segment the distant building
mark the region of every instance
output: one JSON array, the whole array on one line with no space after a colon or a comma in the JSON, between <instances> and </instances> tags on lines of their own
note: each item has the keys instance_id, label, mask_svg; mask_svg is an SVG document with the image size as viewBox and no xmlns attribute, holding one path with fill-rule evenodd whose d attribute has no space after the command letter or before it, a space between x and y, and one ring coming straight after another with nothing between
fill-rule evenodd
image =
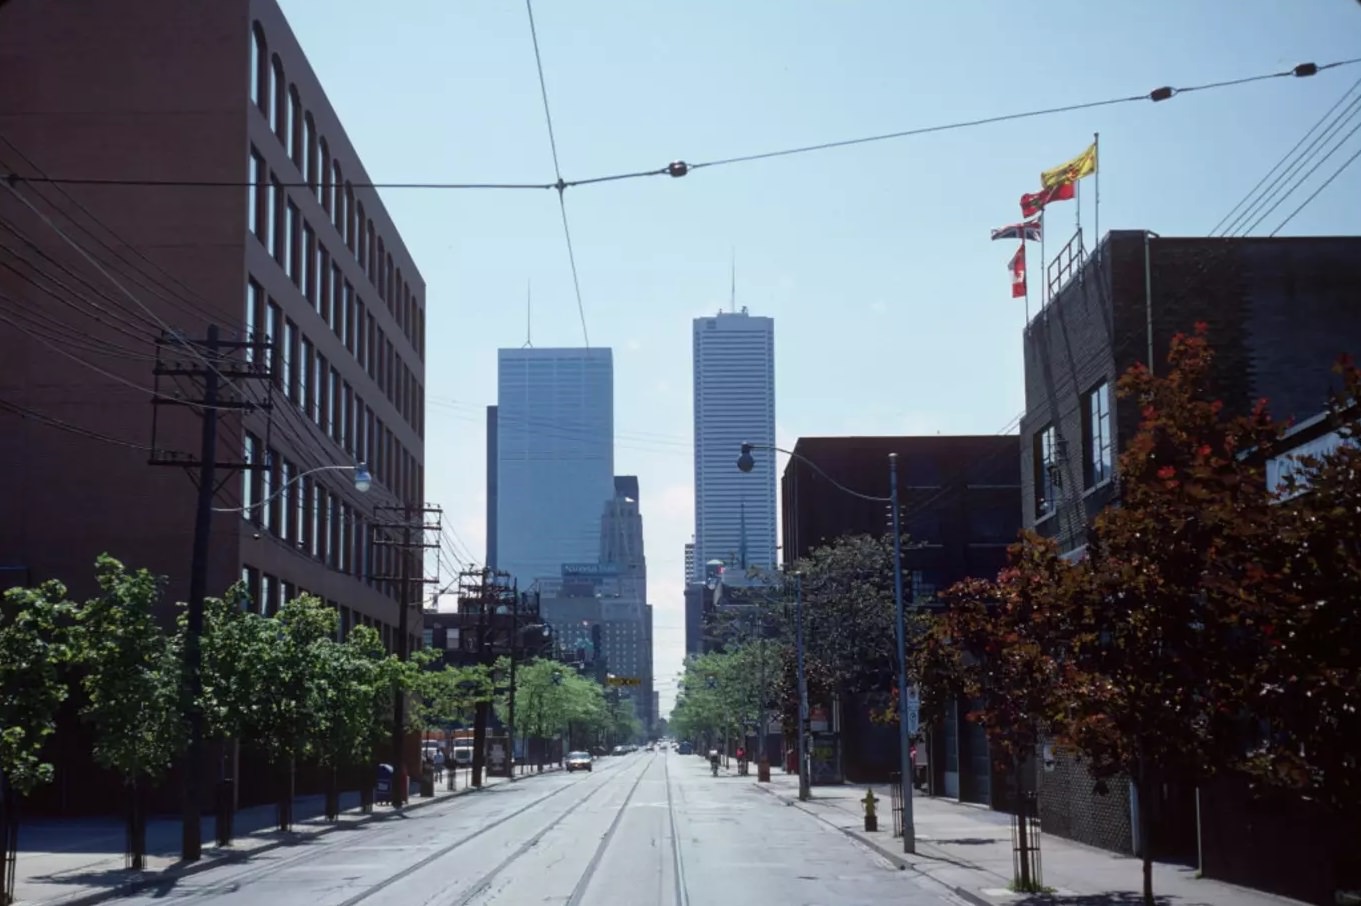
<instances>
[{"instance_id":1,"label":"distant building","mask_svg":"<svg viewBox=\"0 0 1361 906\"><path fill-rule=\"evenodd\" d=\"M774 321L770 318L753 316L744 309L698 318L693 321L694 443L695 489L695 547L697 564L720 558L735 568L774 566L776 559L775 479L778 453L760 453L752 473L739 472L736 463L743 441L767 447L775 444Z\"/></svg>"},{"instance_id":2,"label":"distant building","mask_svg":"<svg viewBox=\"0 0 1361 906\"><path fill-rule=\"evenodd\" d=\"M535 348L499 349L496 427L496 567L511 574L526 589L538 577L557 576L563 563L599 563L600 520L602 508L614 495L613 450L613 379L611 350L604 348Z\"/></svg>"},{"instance_id":3,"label":"distant building","mask_svg":"<svg viewBox=\"0 0 1361 906\"><path fill-rule=\"evenodd\" d=\"M647 575L644 548L643 522L637 498L618 494L605 504L600 524L600 562L615 566L622 586L620 592L623 598L647 602ZM632 490L637 493L637 479L632 480Z\"/></svg>"},{"instance_id":4,"label":"distant building","mask_svg":"<svg viewBox=\"0 0 1361 906\"><path fill-rule=\"evenodd\" d=\"M1016 540L1020 526L1020 485L1016 435L828 437L799 438L782 478L783 554L786 569L815 549L846 535L882 536L890 532L888 507L881 501L859 499L832 485L831 480L859 493L884 498L890 494L888 455L897 452L902 531L913 543L904 553L904 584L908 601L920 605L929 604L938 592L967 577L994 578L1006 562L1006 548ZM961 703L930 738L931 789L938 794L984 804L1002 805L1001 790L996 788L986 738L980 726L964 719L968 709ZM898 767L897 730L871 719L869 701L843 702L840 714L845 775L853 779L882 780Z\"/></svg>"}]
</instances>

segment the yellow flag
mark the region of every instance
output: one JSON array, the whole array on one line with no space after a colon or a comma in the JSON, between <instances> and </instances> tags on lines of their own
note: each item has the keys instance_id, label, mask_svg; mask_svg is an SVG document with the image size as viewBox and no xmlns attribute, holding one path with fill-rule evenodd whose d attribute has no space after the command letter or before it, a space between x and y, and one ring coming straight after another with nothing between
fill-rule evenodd
<instances>
[{"instance_id":1,"label":"yellow flag","mask_svg":"<svg viewBox=\"0 0 1361 906\"><path fill-rule=\"evenodd\" d=\"M1074 182L1097 171L1097 145L1093 143L1079 155L1071 160L1059 166L1042 172L1041 179L1043 188L1051 188L1057 185Z\"/></svg>"}]
</instances>

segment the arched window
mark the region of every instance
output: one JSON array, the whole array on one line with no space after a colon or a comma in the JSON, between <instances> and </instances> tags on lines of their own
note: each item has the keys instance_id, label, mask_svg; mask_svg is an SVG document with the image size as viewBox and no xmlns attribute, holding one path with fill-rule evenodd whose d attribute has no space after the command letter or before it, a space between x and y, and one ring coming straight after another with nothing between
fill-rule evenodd
<instances>
[{"instance_id":1,"label":"arched window","mask_svg":"<svg viewBox=\"0 0 1361 906\"><path fill-rule=\"evenodd\" d=\"M343 236L348 249L353 254L355 248L356 228L354 190L348 180L345 184L345 216Z\"/></svg>"},{"instance_id":2,"label":"arched window","mask_svg":"<svg viewBox=\"0 0 1361 906\"><path fill-rule=\"evenodd\" d=\"M363 205L361 201L357 206L357 228L358 236L356 245L354 246L356 253L356 258L359 263L362 271L364 269L366 257L365 250L368 235L365 230L366 224L366 219Z\"/></svg>"},{"instance_id":3,"label":"arched window","mask_svg":"<svg viewBox=\"0 0 1361 906\"><path fill-rule=\"evenodd\" d=\"M302 115L300 98L296 85L290 85L288 93L288 120L286 126L285 141L288 155L301 172L302 155L301 150Z\"/></svg>"},{"instance_id":4,"label":"arched window","mask_svg":"<svg viewBox=\"0 0 1361 906\"><path fill-rule=\"evenodd\" d=\"M266 39L262 28L257 21L252 26L252 38L250 64L250 74L252 98L256 106L267 115L269 110L269 70L265 63L268 58Z\"/></svg>"},{"instance_id":5,"label":"arched window","mask_svg":"<svg viewBox=\"0 0 1361 906\"><path fill-rule=\"evenodd\" d=\"M273 127L277 137L283 142L286 137L287 93L283 66L280 58L276 53L271 61L273 89L271 101L273 105Z\"/></svg>"},{"instance_id":6,"label":"arched window","mask_svg":"<svg viewBox=\"0 0 1361 906\"><path fill-rule=\"evenodd\" d=\"M329 213L333 210L332 194L334 183L334 176L328 181L328 175L331 171L329 148L327 141L323 137L318 139L318 169L320 174L319 199L323 209Z\"/></svg>"},{"instance_id":7,"label":"arched window","mask_svg":"<svg viewBox=\"0 0 1361 906\"><path fill-rule=\"evenodd\" d=\"M340 235L343 242L344 236L345 210L345 197L342 190L344 183L342 171L339 162L335 161L332 165L333 170L332 189L334 196L333 212L335 228Z\"/></svg>"},{"instance_id":8,"label":"arched window","mask_svg":"<svg viewBox=\"0 0 1361 906\"><path fill-rule=\"evenodd\" d=\"M310 112L304 115L303 143L302 148L302 174L308 183L314 195L317 194L318 180L317 145L317 139L315 123Z\"/></svg>"}]
</instances>

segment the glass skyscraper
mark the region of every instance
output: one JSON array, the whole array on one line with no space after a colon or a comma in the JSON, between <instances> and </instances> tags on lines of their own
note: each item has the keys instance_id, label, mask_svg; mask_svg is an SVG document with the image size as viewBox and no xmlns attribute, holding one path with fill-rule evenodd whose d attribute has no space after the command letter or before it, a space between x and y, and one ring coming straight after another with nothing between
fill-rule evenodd
<instances>
[{"instance_id":1,"label":"glass skyscraper","mask_svg":"<svg viewBox=\"0 0 1361 906\"><path fill-rule=\"evenodd\" d=\"M498 351L498 394L496 424L496 567L511 574L525 590L537 579L560 576L563 563L593 564L599 561L602 511L615 492L613 461L613 385L612 354L609 348L525 348Z\"/></svg>"}]
</instances>

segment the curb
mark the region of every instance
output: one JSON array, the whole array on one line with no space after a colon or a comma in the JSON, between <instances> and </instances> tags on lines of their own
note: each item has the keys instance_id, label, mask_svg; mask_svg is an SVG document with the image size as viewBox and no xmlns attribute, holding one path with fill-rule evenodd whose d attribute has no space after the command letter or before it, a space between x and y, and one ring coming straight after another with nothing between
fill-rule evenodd
<instances>
[{"instance_id":1,"label":"curb","mask_svg":"<svg viewBox=\"0 0 1361 906\"><path fill-rule=\"evenodd\" d=\"M980 897L965 888L944 883L919 868L902 854L879 843L861 836L851 829L838 825L827 819L816 811L805 806L796 798L788 798L772 788L764 786L758 783L756 788L806 813L832 828L839 831L855 842L866 847L888 861L901 871L910 871L948 890L955 895L977 906L997 906L992 902Z\"/></svg>"},{"instance_id":2,"label":"curb","mask_svg":"<svg viewBox=\"0 0 1361 906\"><path fill-rule=\"evenodd\" d=\"M15 906L89 906L117 898L125 897L150 887L173 882L228 864L247 862L257 855L296 844L301 838L314 839L345 829L357 828L474 793L482 792L489 787L467 787L440 797L409 799L400 811L390 810L362 815L354 821L329 823L306 835L295 833L291 838L272 841L245 851L235 851L219 848L224 854L210 859L203 859L179 868L168 868L159 873L131 878L114 886L47 900L15 900ZM526 779L522 776L511 783Z\"/></svg>"}]
</instances>

